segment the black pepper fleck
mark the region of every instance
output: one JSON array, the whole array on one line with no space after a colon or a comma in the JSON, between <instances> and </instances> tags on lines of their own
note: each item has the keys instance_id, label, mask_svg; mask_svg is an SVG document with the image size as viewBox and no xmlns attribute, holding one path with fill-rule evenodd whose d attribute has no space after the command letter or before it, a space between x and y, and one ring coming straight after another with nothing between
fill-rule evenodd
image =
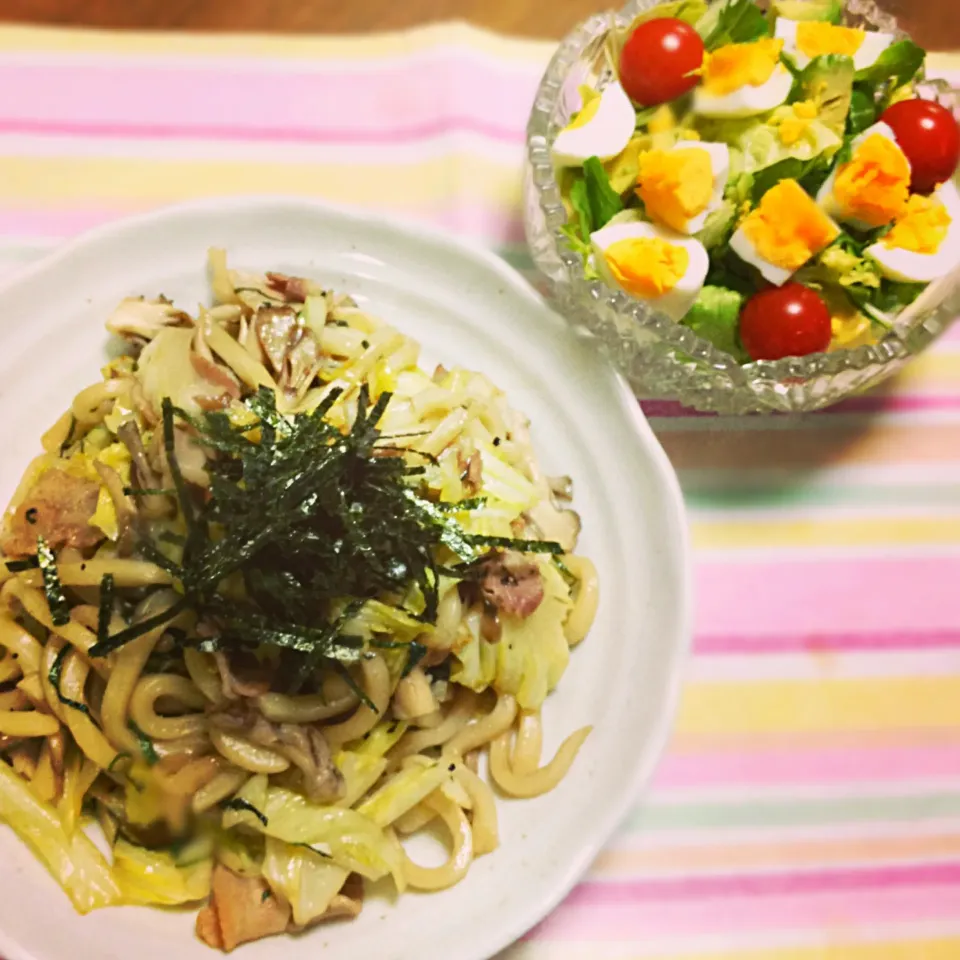
<instances>
[{"instance_id":1,"label":"black pepper fleck","mask_svg":"<svg viewBox=\"0 0 960 960\"><path fill-rule=\"evenodd\" d=\"M32 525L36 524L38 516L38 512L37 508L33 507L28 509L25 513L25 517L28 523Z\"/></svg>"}]
</instances>

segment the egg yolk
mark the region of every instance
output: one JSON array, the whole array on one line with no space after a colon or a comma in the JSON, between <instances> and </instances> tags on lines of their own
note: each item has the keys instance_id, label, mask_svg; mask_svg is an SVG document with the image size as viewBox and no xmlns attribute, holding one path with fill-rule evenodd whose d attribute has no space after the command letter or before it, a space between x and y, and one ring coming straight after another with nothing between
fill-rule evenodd
<instances>
[{"instance_id":1,"label":"egg yolk","mask_svg":"<svg viewBox=\"0 0 960 960\"><path fill-rule=\"evenodd\" d=\"M865 30L840 26L822 22L811 21L797 23L796 45L798 50L811 59L821 55L834 54L853 56L861 47L865 38Z\"/></svg>"},{"instance_id":2,"label":"egg yolk","mask_svg":"<svg viewBox=\"0 0 960 960\"><path fill-rule=\"evenodd\" d=\"M636 296L649 299L658 297L671 291L684 276L689 266L689 254L686 248L655 237L635 237L622 239L611 244L604 252L605 259L614 277L625 290Z\"/></svg>"},{"instance_id":3,"label":"egg yolk","mask_svg":"<svg viewBox=\"0 0 960 960\"><path fill-rule=\"evenodd\" d=\"M935 254L946 239L952 220L945 207L933 197L915 195L910 197L905 212L897 221L893 228L881 240L885 246L923 254Z\"/></svg>"},{"instance_id":4,"label":"egg yolk","mask_svg":"<svg viewBox=\"0 0 960 960\"><path fill-rule=\"evenodd\" d=\"M640 156L637 193L644 202L649 217L678 231L684 231L688 222L706 209L713 193L713 175L710 154L701 148L693 147L670 151L652 150Z\"/></svg>"},{"instance_id":5,"label":"egg yolk","mask_svg":"<svg viewBox=\"0 0 960 960\"><path fill-rule=\"evenodd\" d=\"M834 241L839 234L839 230L795 180L784 180L765 193L758 206L743 222L742 229L761 257L771 264L793 272Z\"/></svg>"},{"instance_id":6,"label":"egg yolk","mask_svg":"<svg viewBox=\"0 0 960 960\"><path fill-rule=\"evenodd\" d=\"M592 120L597 113L599 109L602 98L600 94L595 94L589 99L585 99L582 108L575 117L564 130L571 130L583 127Z\"/></svg>"},{"instance_id":7,"label":"egg yolk","mask_svg":"<svg viewBox=\"0 0 960 960\"><path fill-rule=\"evenodd\" d=\"M803 101L793 105L792 114L783 118L778 125L778 132L780 140L785 146L791 146L797 143L805 134L811 123L818 115L818 105L812 101Z\"/></svg>"},{"instance_id":8,"label":"egg yolk","mask_svg":"<svg viewBox=\"0 0 960 960\"><path fill-rule=\"evenodd\" d=\"M851 160L838 168L833 191L835 199L846 215L862 221L874 227L882 226L903 215L907 207L911 174L910 164L903 152L892 140L876 132L866 138L855 150Z\"/></svg>"},{"instance_id":9,"label":"egg yolk","mask_svg":"<svg viewBox=\"0 0 960 960\"><path fill-rule=\"evenodd\" d=\"M752 42L727 45L705 55L702 68L703 84L706 91L715 96L727 95L747 85L759 87L770 79L778 63L783 44L783 39L767 38Z\"/></svg>"},{"instance_id":10,"label":"egg yolk","mask_svg":"<svg viewBox=\"0 0 960 960\"><path fill-rule=\"evenodd\" d=\"M851 349L876 342L876 336L873 331L873 327L869 319L857 311L851 311L831 316L832 340L829 348L830 352L842 349Z\"/></svg>"}]
</instances>

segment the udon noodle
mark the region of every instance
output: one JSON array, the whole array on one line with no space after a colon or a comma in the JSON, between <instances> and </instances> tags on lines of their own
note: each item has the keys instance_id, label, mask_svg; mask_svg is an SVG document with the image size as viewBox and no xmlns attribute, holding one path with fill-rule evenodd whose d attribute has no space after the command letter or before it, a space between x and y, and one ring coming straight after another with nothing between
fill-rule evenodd
<instances>
[{"instance_id":1,"label":"udon noodle","mask_svg":"<svg viewBox=\"0 0 960 960\"><path fill-rule=\"evenodd\" d=\"M544 476L533 452L527 422L484 375L459 369L420 370L417 344L344 297L297 276L238 274L215 249L209 259L216 305L189 315L164 299L126 298L106 323L128 345L42 438L43 452L28 467L4 518L0 547L0 815L34 851L82 912L111 904L198 904L197 933L208 944L228 951L244 942L360 913L364 881L391 877L397 889L441 890L463 879L475 858L493 852L500 842L494 788L508 797L533 797L553 789L569 770L590 728L573 732L549 760L542 757L541 707L591 626L599 599L596 569L575 550L580 527L569 479ZM438 867L419 865L402 844L428 827L448 837L448 859ZM84 832L95 818L112 854L105 858Z\"/></svg>"}]
</instances>

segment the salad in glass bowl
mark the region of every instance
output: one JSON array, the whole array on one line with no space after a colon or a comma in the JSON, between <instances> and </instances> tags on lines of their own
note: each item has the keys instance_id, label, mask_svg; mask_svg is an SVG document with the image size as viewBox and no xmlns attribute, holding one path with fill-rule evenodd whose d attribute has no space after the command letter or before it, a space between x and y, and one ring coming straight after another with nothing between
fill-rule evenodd
<instances>
[{"instance_id":1,"label":"salad in glass bowl","mask_svg":"<svg viewBox=\"0 0 960 960\"><path fill-rule=\"evenodd\" d=\"M593 314L589 325L635 360L634 384L711 410L811 409L875 382L923 345L913 329L948 303L960 272L960 195L953 179L960 157L960 132L951 107L930 96L947 92L924 79L925 52L864 0L777 0L764 10L751 0L679 0L653 5L640 0L612 22L590 21L561 48L543 82L530 124L528 173L540 204L527 224L535 258L554 281L555 293L568 312ZM561 116L578 67L577 102ZM555 250L544 249L552 226Z\"/></svg>"}]
</instances>

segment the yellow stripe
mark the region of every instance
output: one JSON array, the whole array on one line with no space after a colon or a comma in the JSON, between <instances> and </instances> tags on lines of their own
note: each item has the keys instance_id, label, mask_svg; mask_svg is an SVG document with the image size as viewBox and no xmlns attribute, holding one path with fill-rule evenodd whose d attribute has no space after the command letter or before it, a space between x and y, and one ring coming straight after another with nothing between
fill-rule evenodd
<instances>
[{"instance_id":1,"label":"yellow stripe","mask_svg":"<svg viewBox=\"0 0 960 960\"><path fill-rule=\"evenodd\" d=\"M665 844L643 849L609 848L598 857L592 869L593 876L609 879L640 874L670 875L719 870L728 873L735 870L780 869L787 863L794 869L855 864L859 867L880 862L914 862L960 855L960 834L902 837L870 837L845 839L818 839L794 841L779 838L775 844L767 840L751 843L722 843L703 841L697 844Z\"/></svg>"},{"instance_id":2,"label":"yellow stripe","mask_svg":"<svg viewBox=\"0 0 960 960\"><path fill-rule=\"evenodd\" d=\"M960 955L960 938L868 943L836 943L829 945L794 947L781 946L760 950L739 948L734 951L685 953L681 954L671 953L662 955L662 960L956 960ZM652 955L648 953L641 955L648 960Z\"/></svg>"},{"instance_id":3,"label":"yellow stripe","mask_svg":"<svg viewBox=\"0 0 960 960\"><path fill-rule=\"evenodd\" d=\"M133 158L43 157L0 157L0 187L2 194L22 204L54 207L68 203L95 206L99 203L143 201L167 202L202 197L271 192L323 198L367 206L403 207L449 200L459 184L468 187L465 195L509 214L519 212L521 199L520 177L513 164L499 164L479 156L455 153L407 165L286 163L179 160L162 161Z\"/></svg>"},{"instance_id":4,"label":"yellow stripe","mask_svg":"<svg viewBox=\"0 0 960 960\"><path fill-rule=\"evenodd\" d=\"M938 51L928 54L927 63L927 71L929 75L934 75L942 71L943 72L955 70L960 70L960 52L948 52Z\"/></svg>"},{"instance_id":5,"label":"yellow stripe","mask_svg":"<svg viewBox=\"0 0 960 960\"><path fill-rule=\"evenodd\" d=\"M907 729L946 730L960 728L960 676L795 680L771 680L704 683L692 683L686 688L677 717L676 734L683 740L696 739L699 743L749 734L774 735L828 733L834 736L850 732Z\"/></svg>"},{"instance_id":6,"label":"yellow stripe","mask_svg":"<svg viewBox=\"0 0 960 960\"><path fill-rule=\"evenodd\" d=\"M960 517L898 517L885 515L880 523L876 518L864 519L826 516L815 519L782 519L770 517L729 521L697 521L693 528L693 542L697 548L705 550L797 547L831 547L905 545L939 545L960 543Z\"/></svg>"},{"instance_id":7,"label":"yellow stripe","mask_svg":"<svg viewBox=\"0 0 960 960\"><path fill-rule=\"evenodd\" d=\"M358 35L296 35L129 32L10 26L0 27L0 51L59 52L74 54L158 55L172 58L184 56L299 59L372 60L413 54L438 47L454 45L502 59L545 65L557 45L553 42L504 37L466 23L449 22L429 25L409 30Z\"/></svg>"},{"instance_id":8,"label":"yellow stripe","mask_svg":"<svg viewBox=\"0 0 960 960\"><path fill-rule=\"evenodd\" d=\"M921 354L909 362L896 376L896 385L899 393L921 391L932 394L947 392L956 393L960 388L960 352L931 351ZM951 344L951 351L955 349L955 345Z\"/></svg>"}]
</instances>

